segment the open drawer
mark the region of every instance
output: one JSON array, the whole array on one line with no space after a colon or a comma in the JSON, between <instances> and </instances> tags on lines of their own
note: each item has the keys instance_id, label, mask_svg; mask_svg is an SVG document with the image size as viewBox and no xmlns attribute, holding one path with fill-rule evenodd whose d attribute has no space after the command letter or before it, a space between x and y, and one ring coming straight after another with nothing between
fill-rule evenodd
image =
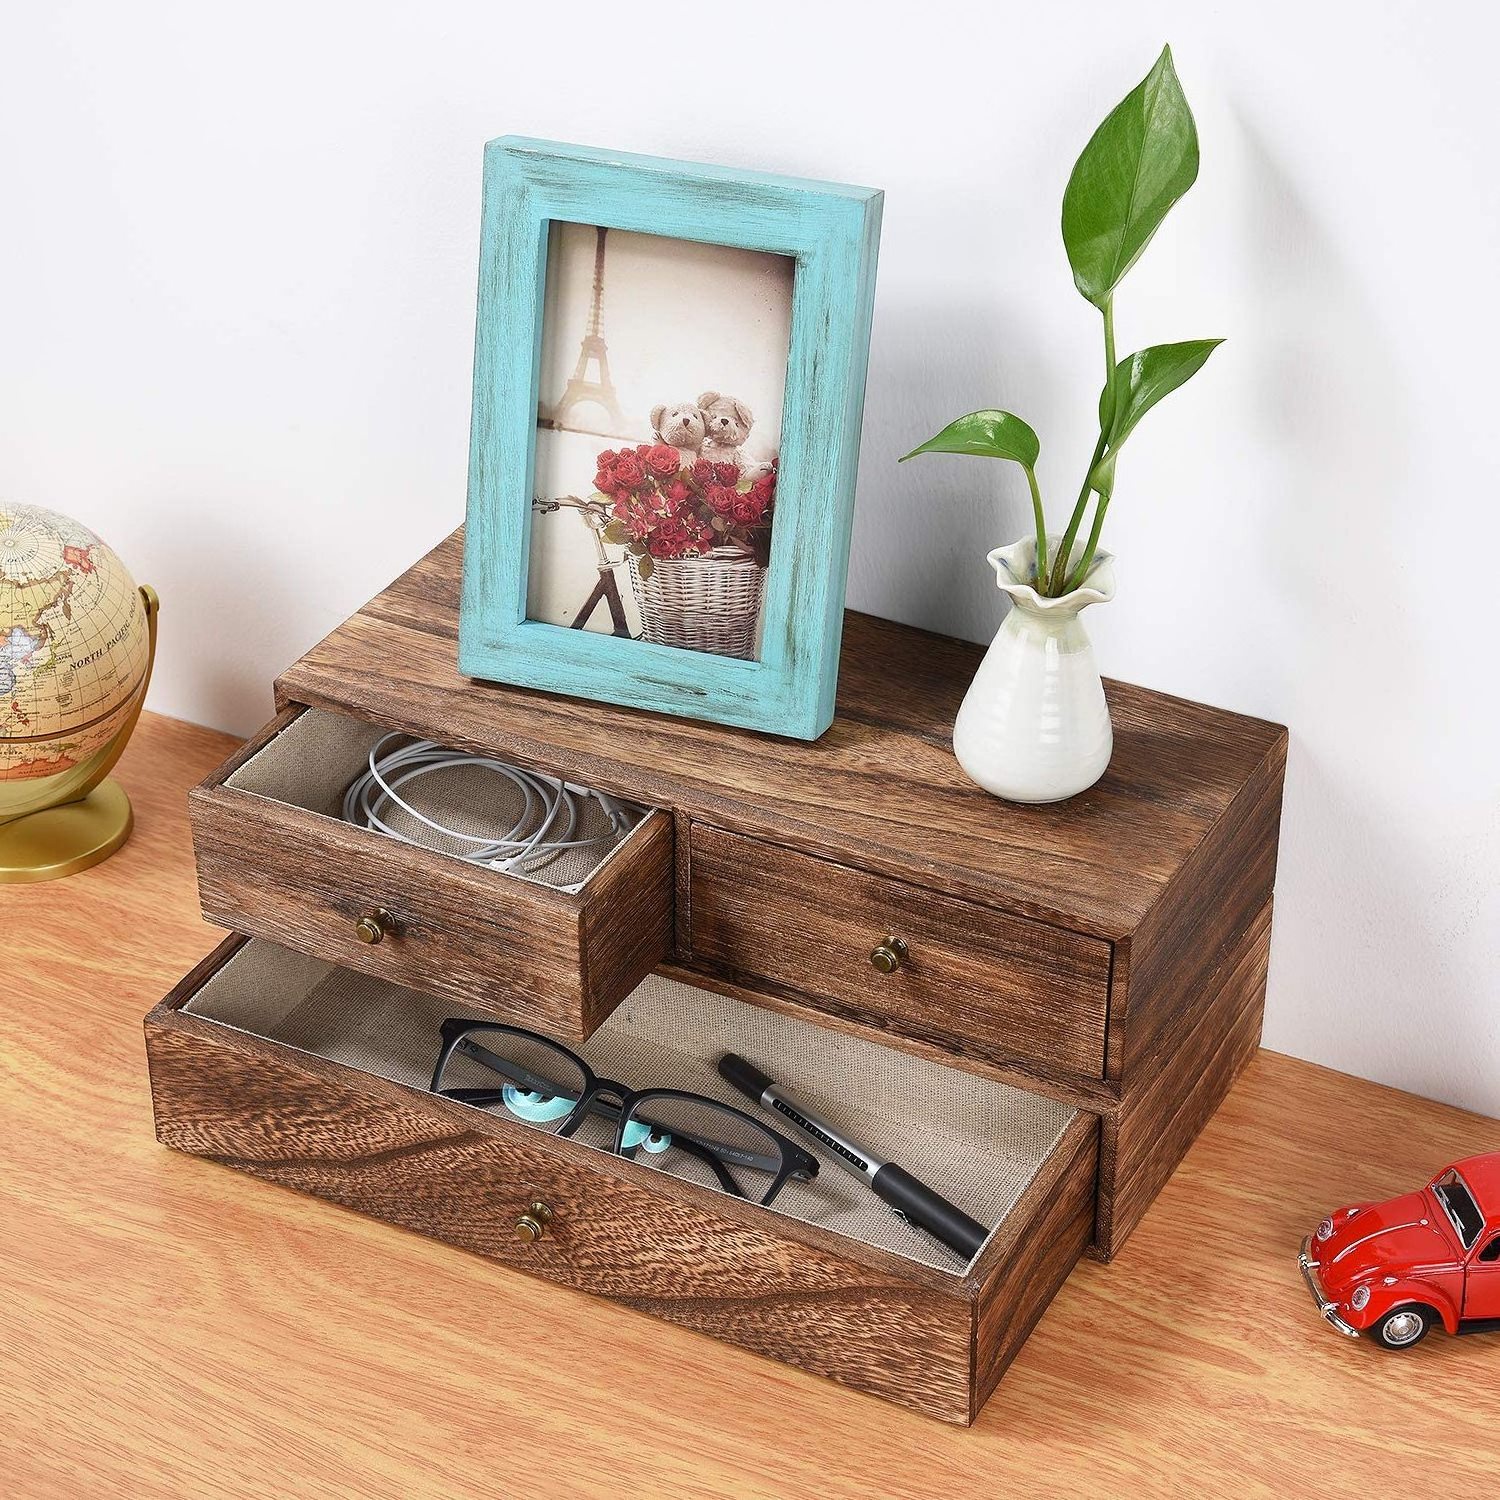
<instances>
[{"instance_id":1,"label":"open drawer","mask_svg":"<svg viewBox=\"0 0 1500 1500\"><path fill-rule=\"evenodd\" d=\"M923 1177L994 1230L969 1264L895 1215L821 1152L817 1179L791 1183L768 1209L521 1122L502 1110L482 1110L427 1093L441 1023L454 1004L263 942L234 937L209 956L145 1020L157 1134L165 1144L301 1190L582 1291L600 1295L956 1423L970 1422L1090 1239L1094 1215L1098 1120L1069 1106L657 976L646 980L579 1050L597 1073L640 1087L679 1087L742 1104L713 1067L727 1049L775 1067L833 1121ZM526 1243L516 1231L539 1203L546 1232Z\"/></svg>"},{"instance_id":2,"label":"open drawer","mask_svg":"<svg viewBox=\"0 0 1500 1500\"><path fill-rule=\"evenodd\" d=\"M612 1008L670 953L673 903L673 834L670 814L650 809L623 838L570 854L530 877L476 866L438 848L419 848L343 820L343 796L385 731L352 717L293 706L272 722L189 796L204 915L220 924L313 954L336 955L340 963L392 981L439 990L461 1001L477 1015L528 1024L573 1042L589 1037ZM451 796L445 827L461 827L473 815L460 789L430 778L424 785L438 808ZM589 816L609 821L589 803L579 833L590 831Z\"/></svg>"}]
</instances>

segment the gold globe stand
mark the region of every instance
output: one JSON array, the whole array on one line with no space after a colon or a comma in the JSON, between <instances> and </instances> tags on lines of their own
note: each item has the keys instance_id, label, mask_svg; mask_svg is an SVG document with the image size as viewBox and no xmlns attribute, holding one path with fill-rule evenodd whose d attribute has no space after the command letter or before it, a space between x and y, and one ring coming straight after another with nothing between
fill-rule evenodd
<instances>
[{"instance_id":1,"label":"gold globe stand","mask_svg":"<svg viewBox=\"0 0 1500 1500\"><path fill-rule=\"evenodd\" d=\"M143 706L154 663L157 635L158 595L147 585L138 589L146 612L148 631L148 663L127 718L109 743L84 761L54 776L0 784L0 884L49 881L76 873L104 861L127 841L134 823L130 801L119 783L107 777L129 740Z\"/></svg>"}]
</instances>

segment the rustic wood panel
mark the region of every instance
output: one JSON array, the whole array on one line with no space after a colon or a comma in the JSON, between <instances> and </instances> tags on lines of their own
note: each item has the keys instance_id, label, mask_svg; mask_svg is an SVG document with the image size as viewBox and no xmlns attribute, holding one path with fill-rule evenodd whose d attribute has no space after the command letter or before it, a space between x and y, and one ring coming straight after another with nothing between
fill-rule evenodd
<instances>
[{"instance_id":1,"label":"rustic wood panel","mask_svg":"<svg viewBox=\"0 0 1500 1500\"><path fill-rule=\"evenodd\" d=\"M676 865L674 819L668 811L652 812L596 872L582 892L582 986L584 998L583 1032L590 1036L622 1000L673 951Z\"/></svg>"},{"instance_id":2,"label":"rustic wood panel","mask_svg":"<svg viewBox=\"0 0 1500 1500\"><path fill-rule=\"evenodd\" d=\"M691 877L690 833L692 820L680 812L674 815L675 869L674 956L687 953L690 945Z\"/></svg>"},{"instance_id":3,"label":"rustic wood panel","mask_svg":"<svg viewBox=\"0 0 1500 1500\"><path fill-rule=\"evenodd\" d=\"M289 669L278 682L279 701L310 703L582 778L592 784L723 826L1109 940L1132 933L1284 733L1278 726L1123 684L1106 684L1115 726L1115 756L1102 782L1071 802L1037 809L1004 804L970 784L951 756L949 733L958 703L982 653L977 647L851 612L846 618L837 720L820 741L802 743L528 690L473 682L456 671L456 603L462 543L457 532Z\"/></svg>"},{"instance_id":4,"label":"rustic wood panel","mask_svg":"<svg viewBox=\"0 0 1500 1500\"><path fill-rule=\"evenodd\" d=\"M1111 1008L1111 1065L1116 1075L1139 1068L1152 1053L1171 1046L1199 1012L1207 979L1220 967L1271 898L1276 872L1286 750L1285 735L1269 746L1266 756L1134 934L1117 945Z\"/></svg>"},{"instance_id":5,"label":"rustic wood panel","mask_svg":"<svg viewBox=\"0 0 1500 1500\"><path fill-rule=\"evenodd\" d=\"M607 1298L953 1422L970 1422L974 1294L964 1281L729 1198L720 1203L702 1190L659 1173L180 1012L179 1005L240 946L231 938L154 1010L145 1022L157 1132L162 1142L499 1261L513 1269ZM535 1196L550 1204L556 1216L543 1240L529 1247L514 1238L514 1223Z\"/></svg>"},{"instance_id":6,"label":"rustic wood panel","mask_svg":"<svg viewBox=\"0 0 1500 1500\"><path fill-rule=\"evenodd\" d=\"M1059 1146L1027 1189L1014 1212L991 1239L973 1270L982 1283L977 1293L973 1411L975 1418L1094 1235L1099 1125L1092 1116L1080 1115L1073 1121Z\"/></svg>"},{"instance_id":7,"label":"rustic wood panel","mask_svg":"<svg viewBox=\"0 0 1500 1500\"><path fill-rule=\"evenodd\" d=\"M210 920L409 986L452 994L482 1015L536 1025L561 1037L583 1040L671 949L673 842L670 815L655 812L613 855L583 891L572 894L498 874L222 784L218 773L190 796L203 907ZM377 945L361 943L353 930L361 914L382 907L396 918L395 930Z\"/></svg>"},{"instance_id":8,"label":"rustic wood panel","mask_svg":"<svg viewBox=\"0 0 1500 1500\"><path fill-rule=\"evenodd\" d=\"M1141 1070L1140 1087L1127 1092L1117 1114L1104 1120L1096 1249L1097 1256L1107 1260L1122 1246L1259 1045L1271 934L1271 907L1268 902L1214 974L1206 979L1199 1018L1191 1028L1163 1040L1162 1054Z\"/></svg>"},{"instance_id":9,"label":"rustic wood panel","mask_svg":"<svg viewBox=\"0 0 1500 1500\"><path fill-rule=\"evenodd\" d=\"M696 823L691 832L691 967L714 966L752 987L765 980L864 1014L879 1014L888 1032L945 1048L954 1056L998 1062L1029 1059L1093 1077L1102 1076L1111 955L1107 943L1020 918ZM895 974L881 974L870 963L870 952L888 933L906 940L910 958Z\"/></svg>"}]
</instances>

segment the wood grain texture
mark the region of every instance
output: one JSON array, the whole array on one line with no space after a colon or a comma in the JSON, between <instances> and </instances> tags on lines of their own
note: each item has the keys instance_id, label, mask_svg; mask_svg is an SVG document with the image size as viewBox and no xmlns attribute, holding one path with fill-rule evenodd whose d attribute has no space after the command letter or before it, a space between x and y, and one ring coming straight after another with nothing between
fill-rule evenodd
<instances>
[{"instance_id":1,"label":"wood grain texture","mask_svg":"<svg viewBox=\"0 0 1500 1500\"><path fill-rule=\"evenodd\" d=\"M851 613L846 624L838 718L817 744L801 744L544 694L469 682L453 666L461 538L455 534L296 664L280 681L277 694L591 780L601 788L672 809L678 826L695 830L677 842L676 970L719 988L1051 1094L1112 1118L1124 1099L1151 1087L1177 1042L1200 1022L1216 975L1273 892L1287 736L1281 727L1120 684L1107 684L1117 741L1108 773L1084 795L1052 808L1012 807L973 788L951 757L950 724L980 656L978 647ZM871 986L845 928L910 918L889 892L914 892L924 944L939 956L942 984L923 985L915 972ZM1109 1204L1117 1168L1145 1136L1127 1134L1123 1158L1110 1125L1101 1156L1101 1255L1115 1254L1143 1204L1116 1218ZM1100 991L1108 983L1108 1017L1101 1017Z\"/></svg>"},{"instance_id":2,"label":"wood grain texture","mask_svg":"<svg viewBox=\"0 0 1500 1500\"><path fill-rule=\"evenodd\" d=\"M652 811L599 869L582 892L582 989L584 997L583 1025L590 1035L613 1009L674 951L675 845L674 819L668 811Z\"/></svg>"},{"instance_id":3,"label":"wood grain texture","mask_svg":"<svg viewBox=\"0 0 1500 1500\"><path fill-rule=\"evenodd\" d=\"M945 1049L955 1058L976 1058L999 1065L1022 1058L1093 1077L1102 1076L1110 975L1110 945L1069 931L1004 915L926 890L696 823L691 832L691 939L686 961L692 968L715 967L753 987L765 981L829 1003L846 1015L878 1015L886 1031ZM895 974L881 974L870 963L870 953L889 934L909 944L910 958Z\"/></svg>"},{"instance_id":4,"label":"wood grain texture","mask_svg":"<svg viewBox=\"0 0 1500 1500\"><path fill-rule=\"evenodd\" d=\"M1004 804L969 783L950 753L951 722L983 651L976 646L851 612L846 618L837 719L820 741L803 743L525 689L473 682L457 671L456 640L462 533L453 535L285 672L278 682L278 701L314 704L467 748L496 752L723 827L1111 941L1132 934L1286 733L1275 725L1120 683L1106 684L1116 734L1111 768L1094 788L1065 804L1031 808Z\"/></svg>"},{"instance_id":5,"label":"wood grain texture","mask_svg":"<svg viewBox=\"0 0 1500 1500\"><path fill-rule=\"evenodd\" d=\"M486 145L468 503L470 555L464 582L459 651L466 672L500 681L583 692L615 702L811 738L832 718L883 195L873 190L511 137ZM795 261L774 535L761 618L759 660L743 661L556 626L527 618L539 358L551 222L565 221L791 256ZM643 413L635 413L641 438L649 438Z\"/></svg>"},{"instance_id":6,"label":"wood grain texture","mask_svg":"<svg viewBox=\"0 0 1500 1500\"><path fill-rule=\"evenodd\" d=\"M145 1020L156 1130L163 1143L437 1239L580 1291L603 1296L952 1422L971 1421L974 1300L991 1289L989 1278L974 1285L881 1251L499 1117L454 1104L183 1012L179 1008L244 941L232 937L171 992ZM556 1215L542 1240L529 1246L514 1239L515 1221L538 1196ZM996 1268L1018 1300L1031 1307L1039 1294L1009 1262ZM1047 1205L1033 1199L1026 1212L1039 1217Z\"/></svg>"},{"instance_id":7,"label":"wood grain texture","mask_svg":"<svg viewBox=\"0 0 1500 1500\"><path fill-rule=\"evenodd\" d=\"M690 849L691 821L685 814L675 813L674 819L675 866L674 875L675 908L674 913L674 957L679 953L686 953L690 946L691 920L691 866Z\"/></svg>"},{"instance_id":8,"label":"wood grain texture","mask_svg":"<svg viewBox=\"0 0 1500 1500\"><path fill-rule=\"evenodd\" d=\"M1098 1223L1094 1251L1102 1260L1112 1257L1132 1231L1259 1045L1270 945L1271 907L1268 902L1252 925L1222 960L1221 968L1205 981L1201 1014L1191 1028L1162 1040L1161 1056L1140 1070L1140 1086L1126 1093L1117 1114L1104 1120Z\"/></svg>"},{"instance_id":9,"label":"wood grain texture","mask_svg":"<svg viewBox=\"0 0 1500 1500\"><path fill-rule=\"evenodd\" d=\"M1024 1193L1015 1210L988 1243L972 1270L976 1302L971 1420L976 1419L1004 1373L1093 1237L1098 1156L1098 1121L1081 1114L1072 1121L1062 1141Z\"/></svg>"},{"instance_id":10,"label":"wood grain texture","mask_svg":"<svg viewBox=\"0 0 1500 1500\"><path fill-rule=\"evenodd\" d=\"M282 1500L303 1494L364 1500L491 1500L510 1483L546 1500L616 1500L623 1495L838 1500L1161 1494L1370 1498L1413 1472L1437 1495L1481 1495L1492 1482L1500 1406L1500 1338L1431 1338L1402 1358L1334 1336L1316 1317L1293 1265L1297 1242L1330 1206L1404 1191L1460 1155L1500 1148L1499 1123L1263 1051L1241 1076L1113 1264L1080 1263L1042 1318L972 1429L954 1428L536 1278L499 1276L459 1250L160 1148L154 1140L138 1018L218 937L199 918L184 793L233 748L231 739L146 714L117 772L136 804L136 833L111 861L65 882L4 893L6 1004L0 1011L0 1188L7 1210L0 1246L0 1424L6 1435L6 1490L27 1500L75 1500L80 1494ZM518 1329L542 1357L515 1354Z\"/></svg>"},{"instance_id":11,"label":"wood grain texture","mask_svg":"<svg viewBox=\"0 0 1500 1500\"><path fill-rule=\"evenodd\" d=\"M190 797L203 911L213 921L400 983L451 994L487 1017L535 1025L563 1038L585 1041L624 997L672 950L673 824L668 813L651 813L580 891L571 893L485 870L223 783L248 753L242 750L194 791ZM361 915L379 907L396 917L395 929L378 944L364 944L354 934Z\"/></svg>"},{"instance_id":12,"label":"wood grain texture","mask_svg":"<svg viewBox=\"0 0 1500 1500\"><path fill-rule=\"evenodd\" d=\"M1116 945L1111 1001L1111 1064L1117 1074L1145 1066L1153 1054L1172 1046L1200 1007L1205 986L1271 899L1277 864L1286 746L1285 737L1274 742L1228 808L1207 833L1170 886L1133 934Z\"/></svg>"}]
</instances>

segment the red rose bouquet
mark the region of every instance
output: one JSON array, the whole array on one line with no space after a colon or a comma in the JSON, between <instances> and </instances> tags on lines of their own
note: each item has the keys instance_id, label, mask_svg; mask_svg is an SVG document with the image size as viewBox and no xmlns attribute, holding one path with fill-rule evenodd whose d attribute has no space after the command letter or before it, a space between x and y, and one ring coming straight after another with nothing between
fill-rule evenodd
<instances>
[{"instance_id":1,"label":"red rose bouquet","mask_svg":"<svg viewBox=\"0 0 1500 1500\"><path fill-rule=\"evenodd\" d=\"M776 460L767 471L746 475L738 465L700 460L683 469L676 447L659 444L600 453L594 488L612 514L604 534L606 541L625 546L636 559L641 578L649 578L656 560L701 556L718 547L734 547L753 554L760 567L768 562L776 482Z\"/></svg>"}]
</instances>

